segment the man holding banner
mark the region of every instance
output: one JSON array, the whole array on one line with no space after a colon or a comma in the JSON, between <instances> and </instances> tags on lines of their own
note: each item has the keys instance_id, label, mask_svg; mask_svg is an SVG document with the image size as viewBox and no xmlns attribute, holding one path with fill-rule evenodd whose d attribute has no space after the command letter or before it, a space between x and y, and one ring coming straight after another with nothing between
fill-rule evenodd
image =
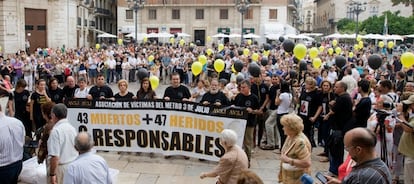
<instances>
[{"instance_id":1,"label":"man holding banner","mask_svg":"<svg viewBox=\"0 0 414 184\"><path fill-rule=\"evenodd\" d=\"M251 157L254 141L254 129L257 123L256 120L256 115L262 112L258 109L260 108L259 100L257 96L251 93L250 88L251 90L251 83L247 80L243 80L240 84L240 92L235 98L232 104L236 106L243 107L245 107L247 112L248 112L247 124L244 137L243 144L244 149L248 157L249 162L249 166L250 168L250 163Z\"/></svg>"},{"instance_id":2,"label":"man holding banner","mask_svg":"<svg viewBox=\"0 0 414 184\"><path fill-rule=\"evenodd\" d=\"M164 96L164 98L163 99L168 101L170 100L185 101L189 101L191 94L188 88L180 83L180 75L177 73L173 73L171 76L171 86L165 89Z\"/></svg>"}]
</instances>

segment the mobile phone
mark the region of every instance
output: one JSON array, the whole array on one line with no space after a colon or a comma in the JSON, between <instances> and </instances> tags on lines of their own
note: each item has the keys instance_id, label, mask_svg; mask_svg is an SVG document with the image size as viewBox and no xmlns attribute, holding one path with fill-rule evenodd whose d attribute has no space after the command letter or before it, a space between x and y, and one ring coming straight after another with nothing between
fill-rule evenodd
<instances>
[{"instance_id":1,"label":"mobile phone","mask_svg":"<svg viewBox=\"0 0 414 184\"><path fill-rule=\"evenodd\" d=\"M318 172L316 173L316 177L322 184L326 184L328 182L326 177L320 172Z\"/></svg>"}]
</instances>

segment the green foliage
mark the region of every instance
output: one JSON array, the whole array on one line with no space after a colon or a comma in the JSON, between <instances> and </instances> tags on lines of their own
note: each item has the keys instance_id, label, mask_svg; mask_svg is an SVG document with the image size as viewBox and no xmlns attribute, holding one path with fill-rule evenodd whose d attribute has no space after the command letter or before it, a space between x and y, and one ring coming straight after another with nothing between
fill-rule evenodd
<instances>
[{"instance_id":1,"label":"green foliage","mask_svg":"<svg viewBox=\"0 0 414 184\"><path fill-rule=\"evenodd\" d=\"M364 30L368 35L369 33L376 34L383 34L385 15L386 13L388 21L388 34L394 34L403 35L412 34L414 31L414 16L406 17L399 16L399 12L391 13L389 10L382 15L378 17L376 16L370 17L364 21L362 22L361 29L359 30Z\"/></svg>"},{"instance_id":2,"label":"green foliage","mask_svg":"<svg viewBox=\"0 0 414 184\"><path fill-rule=\"evenodd\" d=\"M337 24L337 28L340 33L350 34L355 33L356 27L356 22L350 19L346 18L339 20ZM359 33L363 33L360 31L364 31L361 28L362 24L360 21L358 25L359 29Z\"/></svg>"}]
</instances>

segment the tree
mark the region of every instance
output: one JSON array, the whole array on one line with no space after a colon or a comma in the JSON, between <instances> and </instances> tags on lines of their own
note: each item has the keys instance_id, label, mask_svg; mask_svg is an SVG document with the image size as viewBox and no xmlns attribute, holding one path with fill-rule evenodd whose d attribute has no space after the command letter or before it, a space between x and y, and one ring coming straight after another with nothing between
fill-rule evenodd
<instances>
[{"instance_id":1,"label":"tree","mask_svg":"<svg viewBox=\"0 0 414 184\"><path fill-rule=\"evenodd\" d=\"M383 34L384 26L385 15L387 15L388 33L389 34L394 34L403 35L412 34L413 31L414 33L414 16L408 17L408 18L400 16L399 17L399 12L397 12L393 13L389 11L382 13L384 14L378 17L376 16L370 17L364 21L363 22L360 30L364 30L368 33L377 34Z\"/></svg>"},{"instance_id":2,"label":"tree","mask_svg":"<svg viewBox=\"0 0 414 184\"><path fill-rule=\"evenodd\" d=\"M414 0L392 0L390 1L394 4L392 5L395 6L399 4L404 4L406 6L410 6L411 4L412 10L412 15L414 15Z\"/></svg>"},{"instance_id":3,"label":"tree","mask_svg":"<svg viewBox=\"0 0 414 184\"><path fill-rule=\"evenodd\" d=\"M344 32L355 31L355 27L356 25L354 21L350 19L346 18L344 18L340 20L337 23L337 28L339 32Z\"/></svg>"}]
</instances>

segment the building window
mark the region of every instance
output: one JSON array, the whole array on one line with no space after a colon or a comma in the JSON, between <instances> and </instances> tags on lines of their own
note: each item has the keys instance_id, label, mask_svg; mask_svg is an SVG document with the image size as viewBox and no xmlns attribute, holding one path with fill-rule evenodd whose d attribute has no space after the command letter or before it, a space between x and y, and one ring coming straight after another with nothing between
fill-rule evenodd
<instances>
[{"instance_id":1,"label":"building window","mask_svg":"<svg viewBox=\"0 0 414 184\"><path fill-rule=\"evenodd\" d=\"M133 19L133 10L126 10L126 19Z\"/></svg>"},{"instance_id":2,"label":"building window","mask_svg":"<svg viewBox=\"0 0 414 184\"><path fill-rule=\"evenodd\" d=\"M148 16L150 20L156 20L157 18L157 13L156 9L149 9L149 15Z\"/></svg>"},{"instance_id":3,"label":"building window","mask_svg":"<svg viewBox=\"0 0 414 184\"><path fill-rule=\"evenodd\" d=\"M244 17L244 19L247 19L245 20L249 19L253 19L253 10L252 9L248 9L245 14Z\"/></svg>"},{"instance_id":4,"label":"building window","mask_svg":"<svg viewBox=\"0 0 414 184\"><path fill-rule=\"evenodd\" d=\"M269 9L269 19L272 20L276 20L277 18L277 9Z\"/></svg>"},{"instance_id":5,"label":"building window","mask_svg":"<svg viewBox=\"0 0 414 184\"><path fill-rule=\"evenodd\" d=\"M220 9L220 19L228 19L228 9Z\"/></svg>"},{"instance_id":6,"label":"building window","mask_svg":"<svg viewBox=\"0 0 414 184\"><path fill-rule=\"evenodd\" d=\"M373 16L377 16L378 14L378 7L376 6L372 6L370 11L370 15Z\"/></svg>"},{"instance_id":7,"label":"building window","mask_svg":"<svg viewBox=\"0 0 414 184\"><path fill-rule=\"evenodd\" d=\"M204 19L204 9L196 9L196 19Z\"/></svg>"},{"instance_id":8,"label":"building window","mask_svg":"<svg viewBox=\"0 0 414 184\"><path fill-rule=\"evenodd\" d=\"M37 30L40 30L45 31L46 30L46 26L44 25L38 25L37 28Z\"/></svg>"},{"instance_id":9,"label":"building window","mask_svg":"<svg viewBox=\"0 0 414 184\"><path fill-rule=\"evenodd\" d=\"M173 9L172 12L172 19L177 19L175 20L180 19L180 10L178 9Z\"/></svg>"},{"instance_id":10,"label":"building window","mask_svg":"<svg viewBox=\"0 0 414 184\"><path fill-rule=\"evenodd\" d=\"M32 25L25 25L25 30L34 30L34 26Z\"/></svg>"}]
</instances>

